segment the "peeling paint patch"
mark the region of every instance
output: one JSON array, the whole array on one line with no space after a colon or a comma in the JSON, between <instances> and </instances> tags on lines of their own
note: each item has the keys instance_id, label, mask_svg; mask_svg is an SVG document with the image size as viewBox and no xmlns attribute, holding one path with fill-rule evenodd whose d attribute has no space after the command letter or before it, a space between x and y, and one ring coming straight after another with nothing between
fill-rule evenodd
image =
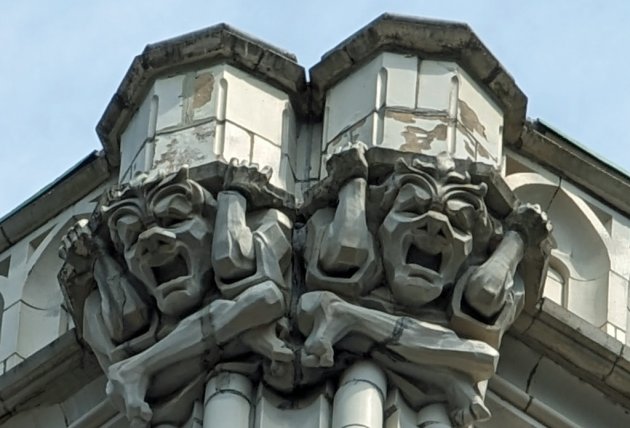
<instances>
[{"instance_id":1,"label":"peeling paint patch","mask_svg":"<svg viewBox=\"0 0 630 428\"><path fill-rule=\"evenodd\" d=\"M401 112L391 111L387 110L385 114L386 118L391 118L400 122L405 123L415 123L415 118L413 113L409 112Z\"/></svg>"},{"instance_id":2,"label":"peeling paint patch","mask_svg":"<svg viewBox=\"0 0 630 428\"><path fill-rule=\"evenodd\" d=\"M198 141L202 141L206 140L215 136L215 128L216 127L213 126L209 127L198 127L193 130L195 136Z\"/></svg>"},{"instance_id":3,"label":"peeling paint patch","mask_svg":"<svg viewBox=\"0 0 630 428\"><path fill-rule=\"evenodd\" d=\"M197 75L195 79L194 88L193 108L196 109L201 107L211 101L212 97L213 90L214 84L214 77L211 72L205 72Z\"/></svg>"},{"instance_id":4,"label":"peeling paint patch","mask_svg":"<svg viewBox=\"0 0 630 428\"><path fill-rule=\"evenodd\" d=\"M471 159L475 160L476 156L474 143L466 139L464 142L464 148L470 157Z\"/></svg>"},{"instance_id":5,"label":"peeling paint patch","mask_svg":"<svg viewBox=\"0 0 630 428\"><path fill-rule=\"evenodd\" d=\"M158 168L166 172L170 172L174 171L183 165L186 164L190 165L195 163L204 159L204 155L199 149L188 146L182 147L177 138L172 138L166 146L166 149L154 163L154 168Z\"/></svg>"},{"instance_id":6,"label":"peeling paint patch","mask_svg":"<svg viewBox=\"0 0 630 428\"><path fill-rule=\"evenodd\" d=\"M462 123L465 128L471 132L475 131L480 135L487 139L485 126L481 123L477 114L464 100L458 99L458 107L459 113Z\"/></svg>"},{"instance_id":7,"label":"peeling paint patch","mask_svg":"<svg viewBox=\"0 0 630 428\"><path fill-rule=\"evenodd\" d=\"M478 152L478 156L484 158L484 159L493 160L493 159L490 153L483 145L484 144L478 144L477 147Z\"/></svg>"},{"instance_id":8,"label":"peeling paint patch","mask_svg":"<svg viewBox=\"0 0 630 428\"><path fill-rule=\"evenodd\" d=\"M425 150L429 150L434 140L445 140L447 136L447 126L444 124L439 124L430 130L426 130L420 127L414 126L407 126L401 133L406 142L400 146L400 150L420 153Z\"/></svg>"}]
</instances>

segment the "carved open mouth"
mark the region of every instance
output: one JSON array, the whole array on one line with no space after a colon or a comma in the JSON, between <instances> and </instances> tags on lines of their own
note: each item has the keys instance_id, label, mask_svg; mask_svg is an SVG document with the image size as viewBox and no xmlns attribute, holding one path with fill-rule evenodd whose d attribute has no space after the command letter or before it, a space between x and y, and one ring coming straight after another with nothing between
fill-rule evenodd
<instances>
[{"instance_id":1,"label":"carved open mouth","mask_svg":"<svg viewBox=\"0 0 630 428\"><path fill-rule=\"evenodd\" d=\"M189 270L187 260L180 254L178 254L168 261L158 266L153 266L152 271L157 283L161 285L172 282L181 278L189 276Z\"/></svg>"},{"instance_id":2,"label":"carved open mouth","mask_svg":"<svg viewBox=\"0 0 630 428\"><path fill-rule=\"evenodd\" d=\"M415 245L411 245L407 253L406 259L406 263L414 265L439 273L442 263L442 253L441 251L435 254L432 254L422 249Z\"/></svg>"}]
</instances>

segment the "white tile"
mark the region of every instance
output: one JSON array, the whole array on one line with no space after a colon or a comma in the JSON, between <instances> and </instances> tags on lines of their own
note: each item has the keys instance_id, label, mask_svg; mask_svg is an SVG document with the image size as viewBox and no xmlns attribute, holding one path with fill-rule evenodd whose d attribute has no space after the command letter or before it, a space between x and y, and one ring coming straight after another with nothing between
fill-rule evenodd
<instances>
[{"instance_id":1,"label":"white tile","mask_svg":"<svg viewBox=\"0 0 630 428\"><path fill-rule=\"evenodd\" d=\"M154 131L152 128L151 119L153 112L157 106L157 103L153 102L153 91L150 91L120 137L121 143L120 142L121 159L120 168L121 176L126 174L134 160L136 159L139 152L145 144L148 138L152 138Z\"/></svg>"},{"instance_id":2,"label":"white tile","mask_svg":"<svg viewBox=\"0 0 630 428\"><path fill-rule=\"evenodd\" d=\"M550 299L559 305L563 305L563 298L564 280L558 277L558 272L550 268L545 282L544 287L543 296Z\"/></svg>"},{"instance_id":3,"label":"white tile","mask_svg":"<svg viewBox=\"0 0 630 428\"><path fill-rule=\"evenodd\" d=\"M598 279L583 281L572 279L569 280L567 309L596 326L601 325L607 320L607 299L606 284L608 277Z\"/></svg>"},{"instance_id":4,"label":"white tile","mask_svg":"<svg viewBox=\"0 0 630 428\"><path fill-rule=\"evenodd\" d=\"M377 108L377 101L381 95L377 87L377 81L381 62L380 58L376 58L369 63L360 68L344 79L329 90L326 95L324 129L324 142L328 142L335 138L342 130L359 121Z\"/></svg>"},{"instance_id":5,"label":"white tile","mask_svg":"<svg viewBox=\"0 0 630 428\"><path fill-rule=\"evenodd\" d=\"M282 145L283 121L283 113L289 102L288 96L284 93L244 72L231 67L226 67L224 77L227 81L226 119L253 133L257 134L279 145Z\"/></svg>"},{"instance_id":6,"label":"white tile","mask_svg":"<svg viewBox=\"0 0 630 428\"><path fill-rule=\"evenodd\" d=\"M185 76L183 73L175 76L157 80L154 85L154 93L158 99L158 110L156 126L156 131L159 132L167 128L179 125L182 121L183 96L182 95Z\"/></svg>"},{"instance_id":7,"label":"white tile","mask_svg":"<svg viewBox=\"0 0 630 428\"><path fill-rule=\"evenodd\" d=\"M385 103L388 107L396 107L415 108L416 96L416 88L418 77L418 58L414 56L391 53L386 52L381 55L382 67L387 71Z\"/></svg>"},{"instance_id":8,"label":"white tile","mask_svg":"<svg viewBox=\"0 0 630 428\"><path fill-rule=\"evenodd\" d=\"M152 168L168 173L176 171L184 165L191 167L210 162L217 158L214 152L214 147L216 127L216 123L214 121L187 128L174 132L157 136L155 140L155 150Z\"/></svg>"},{"instance_id":9,"label":"white tile","mask_svg":"<svg viewBox=\"0 0 630 428\"><path fill-rule=\"evenodd\" d=\"M435 61L423 60L420 65L420 72L418 89L417 94L417 108L443 111L448 112L450 104L451 95L455 87L453 80L457 75L458 68L456 64L451 62Z\"/></svg>"},{"instance_id":10,"label":"white tile","mask_svg":"<svg viewBox=\"0 0 630 428\"><path fill-rule=\"evenodd\" d=\"M223 150L222 157L228 162L233 158L249 161L251 160L251 152L253 135L236 125L230 122L225 122L225 140L223 146Z\"/></svg>"},{"instance_id":11,"label":"white tile","mask_svg":"<svg viewBox=\"0 0 630 428\"><path fill-rule=\"evenodd\" d=\"M281 188L286 189L285 185L287 174L291 174L288 162L285 168L281 168L282 156L282 151L279 147L264 139L258 136L254 136L253 143L252 157L251 162L259 165L260 168L267 166L272 168L273 172L271 183Z\"/></svg>"}]
</instances>

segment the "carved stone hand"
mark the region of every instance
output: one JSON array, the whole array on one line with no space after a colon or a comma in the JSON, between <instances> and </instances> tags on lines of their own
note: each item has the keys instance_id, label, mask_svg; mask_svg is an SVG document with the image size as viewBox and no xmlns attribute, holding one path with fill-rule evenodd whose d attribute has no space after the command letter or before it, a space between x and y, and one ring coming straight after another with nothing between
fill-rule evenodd
<instances>
[{"instance_id":1,"label":"carved stone hand","mask_svg":"<svg viewBox=\"0 0 630 428\"><path fill-rule=\"evenodd\" d=\"M499 312L505 303L508 290L512 283L515 271L523 256L524 250L524 243L520 234L509 230L495 251L486 262L479 266L469 279L464 295L467 302L483 316L489 318Z\"/></svg>"},{"instance_id":2,"label":"carved stone hand","mask_svg":"<svg viewBox=\"0 0 630 428\"><path fill-rule=\"evenodd\" d=\"M93 247L93 237L87 219L81 219L71 227L63 238L59 250L59 256L69 264L72 265L76 273L82 273L88 271L91 267L93 259L91 255L91 251Z\"/></svg>"}]
</instances>

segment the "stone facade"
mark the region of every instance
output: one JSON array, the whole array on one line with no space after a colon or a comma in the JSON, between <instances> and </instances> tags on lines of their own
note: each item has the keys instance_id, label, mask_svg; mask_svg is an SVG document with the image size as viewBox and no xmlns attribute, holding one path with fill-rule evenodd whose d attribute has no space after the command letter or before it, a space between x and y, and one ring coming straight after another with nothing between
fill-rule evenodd
<instances>
[{"instance_id":1,"label":"stone facade","mask_svg":"<svg viewBox=\"0 0 630 428\"><path fill-rule=\"evenodd\" d=\"M29 203L1 221L0 279L8 286L2 291L0 335L0 420L3 427L283 427L550 426L623 426L630 423L630 355L627 346L630 209L619 187L630 189L630 179L577 147L544 124L525 120L526 96L466 25L384 15L337 46L306 74L290 54L221 25L150 46L136 58L96 128L105 148Z\"/></svg>"}]
</instances>

